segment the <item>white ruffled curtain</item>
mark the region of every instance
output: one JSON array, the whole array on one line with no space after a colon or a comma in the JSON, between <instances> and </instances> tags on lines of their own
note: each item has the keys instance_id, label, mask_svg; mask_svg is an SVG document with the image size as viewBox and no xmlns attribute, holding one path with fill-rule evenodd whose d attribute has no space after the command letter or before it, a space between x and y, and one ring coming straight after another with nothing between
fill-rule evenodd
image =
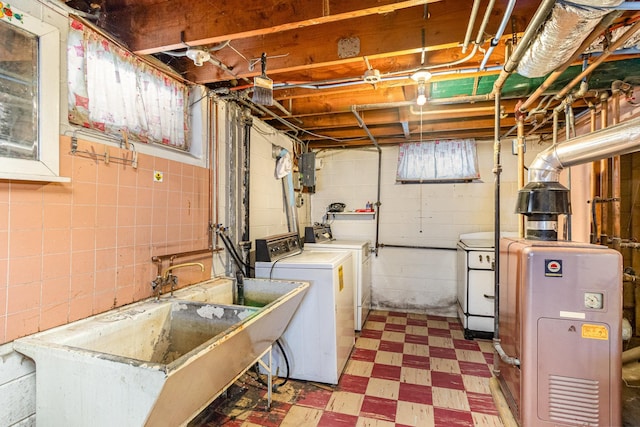
<instances>
[{"instance_id":1,"label":"white ruffled curtain","mask_svg":"<svg viewBox=\"0 0 640 427\"><path fill-rule=\"evenodd\" d=\"M401 182L446 181L467 181L480 178L478 170L476 143L474 139L462 139L458 140L440 140L411 143L403 143L399 144L399 150L396 181Z\"/></svg>"},{"instance_id":2,"label":"white ruffled curtain","mask_svg":"<svg viewBox=\"0 0 640 427\"><path fill-rule=\"evenodd\" d=\"M130 140L147 143L157 143L185 150L189 149L187 134L189 122L188 109L188 86L176 81L140 60L131 53L119 47L77 20L71 20L68 38L68 71L69 85L68 98L70 122L85 127L102 131L109 134L120 136L121 132L126 131Z\"/></svg>"}]
</instances>

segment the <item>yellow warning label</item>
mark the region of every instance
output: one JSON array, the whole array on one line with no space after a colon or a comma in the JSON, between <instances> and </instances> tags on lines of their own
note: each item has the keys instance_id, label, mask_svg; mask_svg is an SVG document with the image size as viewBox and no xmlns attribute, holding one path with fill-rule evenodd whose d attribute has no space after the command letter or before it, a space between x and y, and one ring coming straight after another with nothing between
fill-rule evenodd
<instances>
[{"instance_id":1,"label":"yellow warning label","mask_svg":"<svg viewBox=\"0 0 640 427\"><path fill-rule=\"evenodd\" d=\"M344 287L344 282L343 267L341 264L338 269L339 285L339 291L342 291Z\"/></svg>"},{"instance_id":2,"label":"yellow warning label","mask_svg":"<svg viewBox=\"0 0 640 427\"><path fill-rule=\"evenodd\" d=\"M583 324L581 334L582 338L608 340L608 330L605 326L599 325L587 324Z\"/></svg>"}]
</instances>

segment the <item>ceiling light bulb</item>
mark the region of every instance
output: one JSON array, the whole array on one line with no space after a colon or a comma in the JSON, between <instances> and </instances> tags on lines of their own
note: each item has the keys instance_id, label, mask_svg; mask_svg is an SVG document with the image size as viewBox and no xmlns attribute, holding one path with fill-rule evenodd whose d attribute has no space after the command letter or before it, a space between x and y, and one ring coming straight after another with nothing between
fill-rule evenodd
<instances>
[{"instance_id":1,"label":"ceiling light bulb","mask_svg":"<svg viewBox=\"0 0 640 427\"><path fill-rule=\"evenodd\" d=\"M426 100L425 89L425 84L424 80L420 80L418 84L418 89L417 91L418 95L416 99L416 101L417 105L422 106L426 103L427 99Z\"/></svg>"},{"instance_id":2,"label":"ceiling light bulb","mask_svg":"<svg viewBox=\"0 0 640 427\"><path fill-rule=\"evenodd\" d=\"M411 75L411 79L417 82L425 82L431 79L432 75L428 70L424 69L420 69Z\"/></svg>"}]
</instances>

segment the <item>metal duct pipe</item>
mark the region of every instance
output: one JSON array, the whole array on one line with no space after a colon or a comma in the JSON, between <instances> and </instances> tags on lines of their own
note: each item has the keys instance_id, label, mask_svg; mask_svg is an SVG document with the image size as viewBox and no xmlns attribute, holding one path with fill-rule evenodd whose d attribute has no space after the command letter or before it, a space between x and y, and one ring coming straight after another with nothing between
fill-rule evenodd
<instances>
[{"instance_id":1,"label":"metal duct pipe","mask_svg":"<svg viewBox=\"0 0 640 427\"><path fill-rule=\"evenodd\" d=\"M557 215L570 213L569 190L559 183L559 174L563 168L607 158L616 155L622 155L640 150L640 117L624 123L571 139L561 144L552 146L538 154L529 167L529 183L519 191L516 212L527 216L526 238L536 240L557 240Z\"/></svg>"},{"instance_id":2,"label":"metal duct pipe","mask_svg":"<svg viewBox=\"0 0 640 427\"><path fill-rule=\"evenodd\" d=\"M517 67L519 63L532 41L539 28L547 18L556 0L543 0L528 25L520 41L515 50L506 62L503 69L494 84L494 88L491 97L492 99L495 95L496 91L499 91L508 77Z\"/></svg>"},{"instance_id":3,"label":"metal duct pipe","mask_svg":"<svg viewBox=\"0 0 640 427\"><path fill-rule=\"evenodd\" d=\"M591 33L594 28L610 10L602 7L608 3L612 6L618 6L622 0L612 1L572 2L558 1L553 7L549 19L545 22L542 30L531 44L518 66L518 73L526 77L542 77L555 69L571 58L587 35ZM576 5L577 2L585 6Z\"/></svg>"},{"instance_id":4,"label":"metal duct pipe","mask_svg":"<svg viewBox=\"0 0 640 427\"><path fill-rule=\"evenodd\" d=\"M635 119L591 133L573 138L563 143L548 148L538 154L529 167L529 182L558 182L560 173L563 168L599 160L613 156L628 154L640 150L640 117Z\"/></svg>"},{"instance_id":5,"label":"metal duct pipe","mask_svg":"<svg viewBox=\"0 0 640 427\"><path fill-rule=\"evenodd\" d=\"M591 45L595 39L611 25L622 13L621 11L610 12L605 18L604 17L593 30L590 35L586 38L574 53L569 58L566 62L552 72L546 79L520 107L520 111L526 111L560 76L571 64L577 55L579 55Z\"/></svg>"}]
</instances>

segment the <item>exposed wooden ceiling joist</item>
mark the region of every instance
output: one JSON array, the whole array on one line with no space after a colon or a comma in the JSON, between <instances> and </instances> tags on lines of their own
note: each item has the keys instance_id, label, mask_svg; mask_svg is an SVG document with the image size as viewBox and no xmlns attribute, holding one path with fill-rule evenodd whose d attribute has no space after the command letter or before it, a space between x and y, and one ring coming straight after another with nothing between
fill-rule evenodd
<instances>
[{"instance_id":1,"label":"exposed wooden ceiling joist","mask_svg":"<svg viewBox=\"0 0 640 427\"><path fill-rule=\"evenodd\" d=\"M419 139L419 123L422 118L422 137L437 138L465 137L492 138L494 130L493 102L473 102L469 96L486 90L527 27L542 0L519 0L507 20L504 35L491 47L490 43L504 17L509 0L245 0L238 2L227 0L93 0L89 10L100 4L96 24L141 55L152 54L182 75L186 80L205 85L228 99L240 98L250 103L254 77L262 72L258 59L264 51L267 55L267 74L274 82L273 96L277 104L262 118L277 128L288 132L297 127L297 137L315 147L368 145L367 133L359 125L351 110L358 107L366 125L382 144ZM412 72L426 66L434 75L424 89L428 99L421 115L417 114L418 83L409 78ZM504 132L513 128L516 98L503 96L501 126ZM206 50L214 59L198 67L185 56L187 47ZM549 133L551 120L540 127L535 116L526 123L527 130L540 134ZM478 13L469 29L470 43L466 49L462 49L475 2L479 5ZM443 93L466 96L447 106L437 98ZM486 52L493 48L485 69L479 69ZM617 24L634 17L633 12L625 12ZM540 85L540 81L530 80L527 84ZM548 107L552 108L558 101L550 100ZM484 31L479 31L486 15ZM521 88L522 93L533 88Z\"/></svg>"}]
</instances>

